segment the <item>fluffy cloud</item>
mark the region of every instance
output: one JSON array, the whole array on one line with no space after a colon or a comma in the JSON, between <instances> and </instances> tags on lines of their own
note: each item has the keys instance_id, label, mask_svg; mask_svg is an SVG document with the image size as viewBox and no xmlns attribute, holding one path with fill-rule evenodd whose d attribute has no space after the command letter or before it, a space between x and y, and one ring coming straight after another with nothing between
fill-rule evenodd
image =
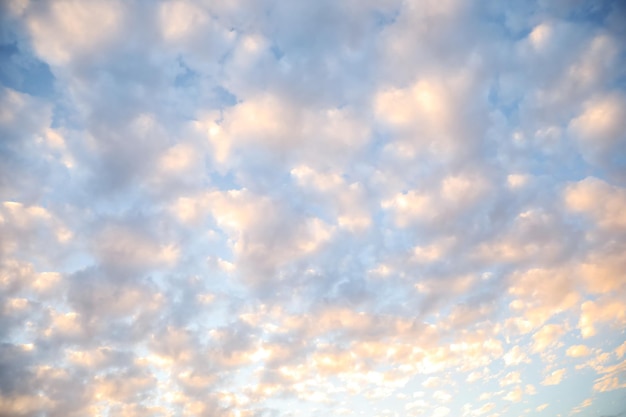
<instances>
[{"instance_id":1,"label":"fluffy cloud","mask_svg":"<svg viewBox=\"0 0 626 417\"><path fill-rule=\"evenodd\" d=\"M622 93L614 92L592 98L585 103L582 113L570 122L569 128L576 137L583 152L583 156L592 163L606 169L610 172L623 177L624 167L624 161L617 155L622 154L626 148L626 138L624 134L626 110L626 99Z\"/></svg>"},{"instance_id":2,"label":"fluffy cloud","mask_svg":"<svg viewBox=\"0 0 626 417\"><path fill-rule=\"evenodd\" d=\"M593 403L606 416L624 412L611 406L623 391L626 245L626 188L624 172L624 46L621 25L626 12L620 2L568 2L358 1L279 2L242 0L223 3L181 0L155 2L81 1L34 2L14 0L0 4L0 328L0 414L30 416L128 415L246 416L293 415L501 415L524 409L566 415L589 406L571 395L551 404L540 404L569 381L594 392Z\"/></svg>"},{"instance_id":3,"label":"fluffy cloud","mask_svg":"<svg viewBox=\"0 0 626 417\"><path fill-rule=\"evenodd\" d=\"M626 226L626 220L622 209L626 201L626 189L611 185L597 178L590 177L571 185L566 188L565 198L568 208L573 211L585 214L597 222L600 227L610 230L621 229ZM604 204L596 204L601 200Z\"/></svg>"},{"instance_id":4,"label":"fluffy cloud","mask_svg":"<svg viewBox=\"0 0 626 417\"><path fill-rule=\"evenodd\" d=\"M591 353L588 347L584 345L575 345L569 347L566 352L567 356L574 357L583 357L588 355Z\"/></svg>"},{"instance_id":5,"label":"fluffy cloud","mask_svg":"<svg viewBox=\"0 0 626 417\"><path fill-rule=\"evenodd\" d=\"M554 371L545 377L543 381L542 380L542 385L555 385L559 384L562 380L567 370L563 369L559 369L559 370Z\"/></svg>"}]
</instances>

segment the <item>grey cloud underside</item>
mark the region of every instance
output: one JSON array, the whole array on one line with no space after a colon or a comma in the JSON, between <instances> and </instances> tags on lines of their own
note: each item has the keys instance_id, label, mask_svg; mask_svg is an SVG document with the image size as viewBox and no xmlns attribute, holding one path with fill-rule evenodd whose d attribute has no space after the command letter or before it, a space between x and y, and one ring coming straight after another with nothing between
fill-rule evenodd
<instances>
[{"instance_id":1,"label":"grey cloud underside","mask_svg":"<svg viewBox=\"0 0 626 417\"><path fill-rule=\"evenodd\" d=\"M57 416L110 415L145 416L187 415L200 416L384 415L385 408L408 415L480 415L480 406L500 416L540 413L533 393L574 374L575 364L594 374L585 380L595 405L605 392L624 393L624 307L626 296L626 116L624 10L622 2L558 2L358 1L283 2L242 0L235 2L7 2L0 7L0 199L0 415ZM598 360L578 363L568 347L587 343ZM530 379L502 388L514 365ZM475 399L457 403L445 394L460 397L469 380ZM516 347L532 358L532 366L515 357Z\"/></svg>"}]
</instances>

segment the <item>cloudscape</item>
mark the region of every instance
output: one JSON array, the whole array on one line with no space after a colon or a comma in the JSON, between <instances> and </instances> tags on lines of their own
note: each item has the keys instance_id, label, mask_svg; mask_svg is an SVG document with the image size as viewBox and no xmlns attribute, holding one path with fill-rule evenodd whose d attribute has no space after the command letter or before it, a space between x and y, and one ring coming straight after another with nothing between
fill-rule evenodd
<instances>
[{"instance_id":1,"label":"cloudscape","mask_svg":"<svg viewBox=\"0 0 626 417\"><path fill-rule=\"evenodd\" d=\"M0 416L63 417L101 416L310 417L413 417L626 416L626 3L619 0L197 0L7 0L0 2Z\"/></svg>"}]
</instances>

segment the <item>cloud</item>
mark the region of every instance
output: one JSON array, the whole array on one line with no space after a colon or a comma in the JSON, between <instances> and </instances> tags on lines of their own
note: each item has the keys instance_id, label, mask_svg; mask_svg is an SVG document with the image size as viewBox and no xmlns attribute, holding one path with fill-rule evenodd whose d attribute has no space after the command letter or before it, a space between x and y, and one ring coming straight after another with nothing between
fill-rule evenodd
<instances>
[{"instance_id":1,"label":"cloud","mask_svg":"<svg viewBox=\"0 0 626 417\"><path fill-rule=\"evenodd\" d=\"M35 203L42 194L42 185L39 180L40 175L49 175L55 171L54 156L55 151L49 142L37 138L51 139L54 135L49 129L52 117L52 106L44 101L30 95L21 93L10 88L0 86L0 133L4 139L2 145L0 156L2 162L0 170L0 188L5 200L10 199L23 203ZM34 155L50 155L48 160L39 158Z\"/></svg>"},{"instance_id":2,"label":"cloud","mask_svg":"<svg viewBox=\"0 0 626 417\"><path fill-rule=\"evenodd\" d=\"M615 155L623 151L626 141L623 134L624 128L624 115L626 115L626 100L622 94L612 93L591 99L585 103L583 112L577 117L571 121L569 128L578 139L580 145L583 150L583 156L589 159L591 163L596 164L618 173L623 173L625 163Z\"/></svg>"},{"instance_id":3,"label":"cloud","mask_svg":"<svg viewBox=\"0 0 626 417\"><path fill-rule=\"evenodd\" d=\"M590 177L571 185L566 189L565 200L568 207L573 211L586 214L598 223L598 225L604 229L614 230L623 228L626 223L624 218L622 209L626 203L626 191L620 187L612 186L597 178ZM594 203L601 200L605 202L601 206Z\"/></svg>"},{"instance_id":4,"label":"cloud","mask_svg":"<svg viewBox=\"0 0 626 417\"><path fill-rule=\"evenodd\" d=\"M506 386L514 384L518 384L521 383L520 374L519 372L511 372L507 374L499 381L501 387L502 386Z\"/></svg>"},{"instance_id":5,"label":"cloud","mask_svg":"<svg viewBox=\"0 0 626 417\"><path fill-rule=\"evenodd\" d=\"M516 403L517 402L521 401L521 400L523 396L523 390L518 386L508 392L504 397L505 400Z\"/></svg>"},{"instance_id":6,"label":"cloud","mask_svg":"<svg viewBox=\"0 0 626 417\"><path fill-rule=\"evenodd\" d=\"M625 319L624 309L624 303L618 300L611 300L607 302L599 304L592 301L586 301L582 306L582 312L578 324L581 334L584 338L588 338L596 334L596 330L595 325L604 322L623 323Z\"/></svg>"},{"instance_id":7,"label":"cloud","mask_svg":"<svg viewBox=\"0 0 626 417\"><path fill-rule=\"evenodd\" d=\"M507 366L516 365L523 363L529 363L530 361L527 355L520 347L521 346L516 345L508 352L503 356L504 361Z\"/></svg>"},{"instance_id":8,"label":"cloud","mask_svg":"<svg viewBox=\"0 0 626 417\"><path fill-rule=\"evenodd\" d=\"M593 400L591 398L587 398L589 399L586 399L578 406L573 410L574 413L578 413L582 411L583 411L583 409L588 407L592 405L593 404Z\"/></svg>"},{"instance_id":9,"label":"cloud","mask_svg":"<svg viewBox=\"0 0 626 417\"><path fill-rule=\"evenodd\" d=\"M539 330L532 336L534 341L533 348L533 352L541 352L545 351L549 347L555 345L560 337L564 333L564 329L558 325L549 324L544 326Z\"/></svg>"},{"instance_id":10,"label":"cloud","mask_svg":"<svg viewBox=\"0 0 626 417\"><path fill-rule=\"evenodd\" d=\"M31 416L127 415L252 416L329 415L505 415L516 407L565 415L582 405L570 399L542 404L546 393L560 393L565 376L612 402L623 390L624 268L624 116L622 5L566 2L358 1L234 1L82 2L67 0L50 3L11 0L0 5L0 323L0 414Z\"/></svg>"},{"instance_id":11,"label":"cloud","mask_svg":"<svg viewBox=\"0 0 626 417\"><path fill-rule=\"evenodd\" d=\"M600 366L599 368L601 375L595 382L593 387L594 391L605 392L622 389L626 386L623 376L624 367L626 366L626 361L622 361L608 366Z\"/></svg>"},{"instance_id":12,"label":"cloud","mask_svg":"<svg viewBox=\"0 0 626 417\"><path fill-rule=\"evenodd\" d=\"M587 346L583 345L575 345L569 347L566 352L567 356L574 357L574 358L579 357L583 357L589 355L591 352Z\"/></svg>"},{"instance_id":13,"label":"cloud","mask_svg":"<svg viewBox=\"0 0 626 417\"><path fill-rule=\"evenodd\" d=\"M92 54L100 48L104 47L121 28L122 18L121 4L100 2L87 6L78 2L70 1L65 1L29 10L26 24L33 37L33 45L38 54L52 64L63 65L76 58L86 54Z\"/></svg>"},{"instance_id":14,"label":"cloud","mask_svg":"<svg viewBox=\"0 0 626 417\"><path fill-rule=\"evenodd\" d=\"M522 273L516 273L511 276L512 284L509 288L509 293L518 297L509 306L514 310L519 310L523 312L526 319L535 327L542 324L557 312L566 310L574 306L579 301L579 295L575 288L575 283L567 272L562 270L533 269ZM558 327L553 325L549 325L542 328L542 333Z\"/></svg>"},{"instance_id":15,"label":"cloud","mask_svg":"<svg viewBox=\"0 0 626 417\"><path fill-rule=\"evenodd\" d=\"M563 369L559 369L559 370L554 371L547 375L541 383L543 384L541 385L559 385L562 380L567 370Z\"/></svg>"},{"instance_id":16,"label":"cloud","mask_svg":"<svg viewBox=\"0 0 626 417\"><path fill-rule=\"evenodd\" d=\"M450 412L450 409L446 407L437 407L434 411L432 415L434 417L443 417L447 416Z\"/></svg>"}]
</instances>

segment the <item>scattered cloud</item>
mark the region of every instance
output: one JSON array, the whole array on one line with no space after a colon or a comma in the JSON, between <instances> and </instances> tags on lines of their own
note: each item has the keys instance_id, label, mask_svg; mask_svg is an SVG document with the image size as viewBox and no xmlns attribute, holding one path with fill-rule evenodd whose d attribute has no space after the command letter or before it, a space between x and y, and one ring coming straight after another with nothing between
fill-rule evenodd
<instances>
[{"instance_id":1,"label":"scattered cloud","mask_svg":"<svg viewBox=\"0 0 626 417\"><path fill-rule=\"evenodd\" d=\"M588 356L591 352L589 348L587 346L583 345L574 345L569 347L566 351L566 355L570 357L575 357L573 358Z\"/></svg>"},{"instance_id":2,"label":"scattered cloud","mask_svg":"<svg viewBox=\"0 0 626 417\"><path fill-rule=\"evenodd\" d=\"M542 385L558 385L562 380L567 370L563 369L559 369L559 370L554 371L547 375L542 382Z\"/></svg>"},{"instance_id":3,"label":"scattered cloud","mask_svg":"<svg viewBox=\"0 0 626 417\"><path fill-rule=\"evenodd\" d=\"M13 0L0 3L0 398L0 415L39 416L276 416L323 415L498 416L522 411L566 415L594 405L605 416L623 412L610 407L623 395L626 315L626 163L623 7L620 2L464 1L255 1L207 2L190 0L37 2ZM559 396L571 380L580 392Z\"/></svg>"}]
</instances>

